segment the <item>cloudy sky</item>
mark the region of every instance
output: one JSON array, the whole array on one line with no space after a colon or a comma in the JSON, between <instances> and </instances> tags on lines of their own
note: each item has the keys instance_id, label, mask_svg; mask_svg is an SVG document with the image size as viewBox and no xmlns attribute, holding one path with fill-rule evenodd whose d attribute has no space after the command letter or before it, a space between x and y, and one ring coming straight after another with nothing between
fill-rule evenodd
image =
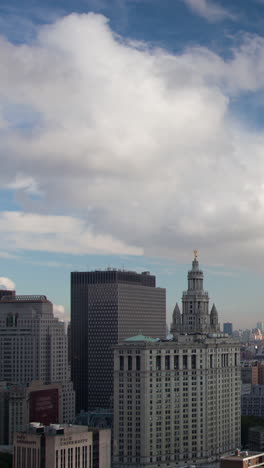
<instances>
[{"instance_id":1,"label":"cloudy sky","mask_svg":"<svg viewBox=\"0 0 264 468\"><path fill-rule=\"evenodd\" d=\"M186 288L186 273L192 259L194 247L198 249L200 261L206 275L205 285L217 307L222 321L233 321L237 327L254 326L257 320L264 320L263 294L264 262L264 0L107 0L2 0L0 7L0 279L3 288L13 281L19 294L46 294L55 303L60 318L69 314L70 271L103 268L108 266L142 271L147 269L157 275L157 283L168 290L168 322L174 302L181 301L182 290Z\"/></svg>"}]
</instances>

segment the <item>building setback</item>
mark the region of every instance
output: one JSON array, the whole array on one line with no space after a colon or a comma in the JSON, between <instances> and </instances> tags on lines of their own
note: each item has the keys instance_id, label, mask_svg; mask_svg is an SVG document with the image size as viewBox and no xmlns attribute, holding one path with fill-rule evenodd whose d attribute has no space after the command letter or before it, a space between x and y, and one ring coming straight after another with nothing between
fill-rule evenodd
<instances>
[{"instance_id":1,"label":"building setback","mask_svg":"<svg viewBox=\"0 0 264 468\"><path fill-rule=\"evenodd\" d=\"M44 296L4 296L0 302L0 381L5 381L11 384L17 384L21 386L20 392L23 386L28 386L34 381L40 381L44 384L51 384L58 383L61 387L61 418L59 422L66 423L73 421L75 416L75 394L70 377L70 369L68 361L68 355L67 338L63 323L53 316L53 304Z\"/></svg>"},{"instance_id":2,"label":"building setback","mask_svg":"<svg viewBox=\"0 0 264 468\"><path fill-rule=\"evenodd\" d=\"M72 272L71 277L71 333L72 377L76 393L76 410L90 410L96 408L107 408L112 407L113 387L113 353L112 346L121 340L134 334L140 329L144 333L165 338L166 334L166 290L156 287L155 277L147 272L139 274L134 272L114 270L109 270L104 271L82 272Z\"/></svg>"},{"instance_id":3,"label":"building setback","mask_svg":"<svg viewBox=\"0 0 264 468\"><path fill-rule=\"evenodd\" d=\"M237 341L219 331L218 315L214 305L209 313L209 296L203 289L203 274L195 257L188 278L188 290L183 293L183 313L175 306L172 326L173 340L158 340L140 334L124 340L114 347L114 466L118 468L144 466L155 467L180 466L190 464L209 463L220 459L221 455L235 449L240 443L240 347Z\"/></svg>"}]
</instances>

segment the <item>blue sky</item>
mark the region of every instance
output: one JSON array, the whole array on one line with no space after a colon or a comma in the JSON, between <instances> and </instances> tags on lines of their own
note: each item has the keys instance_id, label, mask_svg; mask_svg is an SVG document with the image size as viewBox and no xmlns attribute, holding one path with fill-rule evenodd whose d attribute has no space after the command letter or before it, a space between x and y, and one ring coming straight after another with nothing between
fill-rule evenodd
<instances>
[{"instance_id":1,"label":"blue sky","mask_svg":"<svg viewBox=\"0 0 264 468\"><path fill-rule=\"evenodd\" d=\"M175 301L181 302L181 293L186 287L186 276L195 248L199 249L199 257L206 276L205 286L218 309L221 321L234 321L237 327L254 326L256 321L263 320L262 291L264 268L264 113L264 0L106 0L58 1L2 1L0 7L0 158L1 162L0 187L0 274L3 284L13 281L19 294L46 294L55 304L65 306L65 317L69 312L70 271L103 268L109 266L143 271L147 269L156 274L158 285L168 289L168 322Z\"/></svg>"}]
</instances>

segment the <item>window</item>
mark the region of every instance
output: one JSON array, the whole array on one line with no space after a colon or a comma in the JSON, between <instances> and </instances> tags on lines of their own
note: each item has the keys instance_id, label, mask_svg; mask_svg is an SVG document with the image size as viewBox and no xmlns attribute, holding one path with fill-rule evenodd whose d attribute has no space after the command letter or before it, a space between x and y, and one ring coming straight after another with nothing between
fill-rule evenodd
<instances>
[{"instance_id":1,"label":"window","mask_svg":"<svg viewBox=\"0 0 264 468\"><path fill-rule=\"evenodd\" d=\"M119 363L119 367L120 371L123 371L124 369L124 357L122 356L120 356Z\"/></svg>"},{"instance_id":2,"label":"window","mask_svg":"<svg viewBox=\"0 0 264 468\"><path fill-rule=\"evenodd\" d=\"M170 356L168 355L169 356L165 356L165 368L166 370L170 370Z\"/></svg>"},{"instance_id":3,"label":"window","mask_svg":"<svg viewBox=\"0 0 264 468\"><path fill-rule=\"evenodd\" d=\"M156 356L156 370L161 370L161 356Z\"/></svg>"},{"instance_id":4,"label":"window","mask_svg":"<svg viewBox=\"0 0 264 468\"><path fill-rule=\"evenodd\" d=\"M187 369L188 365L188 356L187 355L183 355L183 369Z\"/></svg>"},{"instance_id":5,"label":"window","mask_svg":"<svg viewBox=\"0 0 264 468\"><path fill-rule=\"evenodd\" d=\"M192 355L191 360L192 369L196 369L196 355Z\"/></svg>"},{"instance_id":6,"label":"window","mask_svg":"<svg viewBox=\"0 0 264 468\"><path fill-rule=\"evenodd\" d=\"M128 370L131 371L132 369L132 356L128 356Z\"/></svg>"},{"instance_id":7,"label":"window","mask_svg":"<svg viewBox=\"0 0 264 468\"><path fill-rule=\"evenodd\" d=\"M136 369L138 372L141 368L141 360L140 356L136 356Z\"/></svg>"}]
</instances>

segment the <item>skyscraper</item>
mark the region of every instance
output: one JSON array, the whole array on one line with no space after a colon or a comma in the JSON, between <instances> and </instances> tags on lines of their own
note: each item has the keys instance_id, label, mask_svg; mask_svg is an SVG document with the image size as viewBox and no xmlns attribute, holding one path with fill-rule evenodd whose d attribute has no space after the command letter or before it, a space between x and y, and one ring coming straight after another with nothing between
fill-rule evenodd
<instances>
[{"instance_id":1,"label":"skyscraper","mask_svg":"<svg viewBox=\"0 0 264 468\"><path fill-rule=\"evenodd\" d=\"M223 324L223 332L228 334L232 336L233 330L233 324L229 322L227 322Z\"/></svg>"},{"instance_id":2,"label":"skyscraper","mask_svg":"<svg viewBox=\"0 0 264 468\"><path fill-rule=\"evenodd\" d=\"M120 340L132 335L141 329L143 333L165 338L166 332L166 302L165 289L156 287L155 277L147 272L139 274L135 272L115 270L108 270L104 271L82 272L72 272L71 277L71 338L72 376L76 393L77 411L93 409L97 407L109 408L112 404L113 382L113 353L112 346Z\"/></svg>"},{"instance_id":3,"label":"skyscraper","mask_svg":"<svg viewBox=\"0 0 264 468\"><path fill-rule=\"evenodd\" d=\"M174 309L172 327L173 339L162 341L139 334L124 340L115 346L114 361L114 465L118 468L143 466L162 467L192 464L209 463L219 459L221 455L240 446L240 350L239 343L219 331L218 315L215 305L209 310L209 294L203 290L203 275L195 255L191 270L188 274L188 290L182 294L182 314L177 304Z\"/></svg>"},{"instance_id":4,"label":"skyscraper","mask_svg":"<svg viewBox=\"0 0 264 468\"><path fill-rule=\"evenodd\" d=\"M54 317L52 303L44 296L4 296L0 302L0 381L28 385L33 381L40 380L45 384L60 383L62 388L62 422L71 422L75 415L75 395L70 377L70 371L68 360L67 338L63 323Z\"/></svg>"}]
</instances>

